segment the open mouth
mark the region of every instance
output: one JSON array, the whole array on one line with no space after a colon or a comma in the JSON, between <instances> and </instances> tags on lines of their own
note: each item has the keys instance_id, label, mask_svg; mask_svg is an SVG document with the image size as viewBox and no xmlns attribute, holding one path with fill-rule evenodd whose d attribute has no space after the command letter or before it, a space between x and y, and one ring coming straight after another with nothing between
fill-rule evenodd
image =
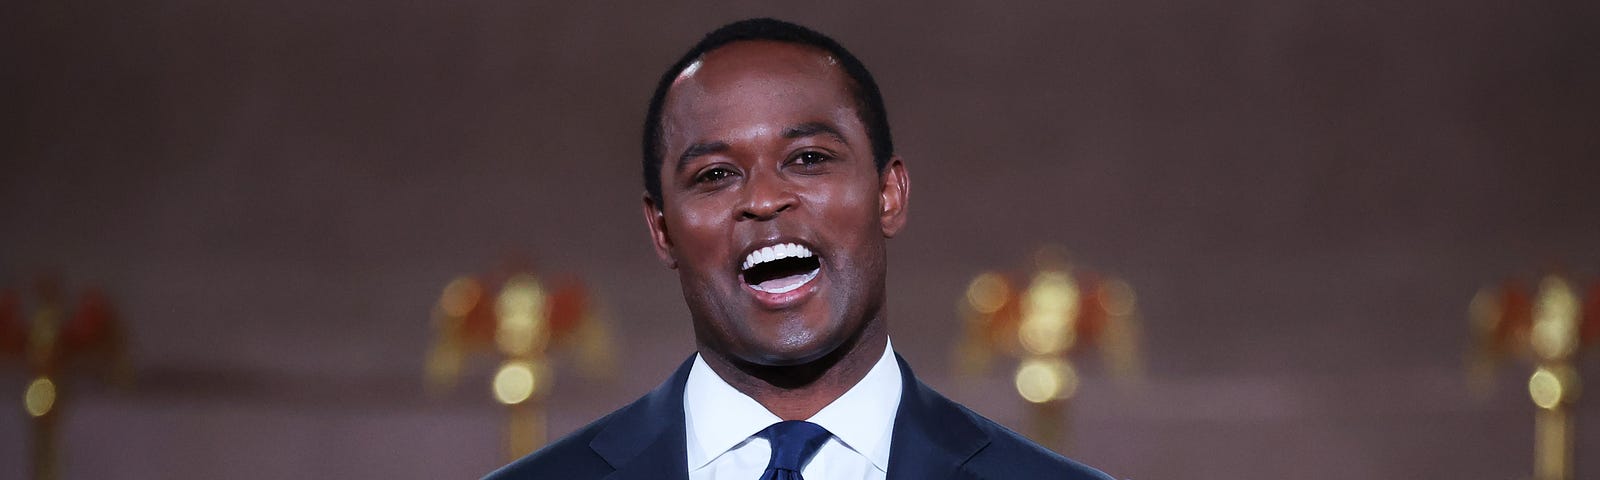
<instances>
[{"instance_id":1,"label":"open mouth","mask_svg":"<svg viewBox=\"0 0 1600 480\"><path fill-rule=\"evenodd\" d=\"M820 270L820 260L807 247L793 243L783 243L762 248L748 254L741 267L741 275L745 283L755 290L772 294L779 294L792 291L806 284L816 277Z\"/></svg>"}]
</instances>

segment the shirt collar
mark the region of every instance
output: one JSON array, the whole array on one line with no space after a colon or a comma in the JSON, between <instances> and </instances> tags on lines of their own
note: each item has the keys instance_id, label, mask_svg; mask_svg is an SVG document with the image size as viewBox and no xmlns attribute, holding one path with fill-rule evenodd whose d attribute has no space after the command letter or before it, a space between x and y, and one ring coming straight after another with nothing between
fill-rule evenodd
<instances>
[{"instance_id":1,"label":"shirt collar","mask_svg":"<svg viewBox=\"0 0 1600 480\"><path fill-rule=\"evenodd\" d=\"M739 446L756 433L782 420L753 399L735 389L714 372L697 353L685 384L684 405L686 418L688 466L691 472L703 467L726 452ZM892 428L902 392L902 377L893 353L892 344L886 342L884 353L862 380L808 420L825 428L847 446L869 459L878 470L887 472Z\"/></svg>"},{"instance_id":2,"label":"shirt collar","mask_svg":"<svg viewBox=\"0 0 1600 480\"><path fill-rule=\"evenodd\" d=\"M878 470L887 472L892 431L902 392L902 376L891 346L886 342L884 353L862 380L808 420L825 428L849 447L869 459Z\"/></svg>"}]
</instances>

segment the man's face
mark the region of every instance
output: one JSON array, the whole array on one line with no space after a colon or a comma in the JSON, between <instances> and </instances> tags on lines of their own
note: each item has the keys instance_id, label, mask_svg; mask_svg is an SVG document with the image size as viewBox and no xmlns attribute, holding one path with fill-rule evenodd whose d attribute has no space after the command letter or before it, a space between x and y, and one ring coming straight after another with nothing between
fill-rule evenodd
<instances>
[{"instance_id":1,"label":"man's face","mask_svg":"<svg viewBox=\"0 0 1600 480\"><path fill-rule=\"evenodd\" d=\"M644 210L659 257L679 271L683 293L692 314L698 342L713 353L759 365L781 366L807 363L832 352L872 323L881 323L886 271L885 240L903 227L908 181L903 164L895 157L880 175L872 157L871 145L848 87L848 78L825 52L801 45L746 40L715 49L678 77L666 98L662 121L662 200L659 206L646 194Z\"/></svg>"}]
</instances>

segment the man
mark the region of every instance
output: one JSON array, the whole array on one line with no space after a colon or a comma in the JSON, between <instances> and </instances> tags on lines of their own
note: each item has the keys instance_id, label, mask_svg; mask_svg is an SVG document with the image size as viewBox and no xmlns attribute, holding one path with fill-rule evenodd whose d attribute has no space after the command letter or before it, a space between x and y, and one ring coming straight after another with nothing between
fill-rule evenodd
<instances>
[{"instance_id":1,"label":"man","mask_svg":"<svg viewBox=\"0 0 1600 480\"><path fill-rule=\"evenodd\" d=\"M642 208L658 258L679 274L683 295L691 312L698 351L662 385L639 400L490 475L488 479L921 479L976 478L1105 479L1110 477L1047 450L945 398L918 381L890 345L885 307L886 241L905 226L910 183L904 162L894 154L882 98L866 67L833 40L800 26L769 19L736 22L709 34L662 77L648 110L643 141L645 185Z\"/></svg>"}]
</instances>

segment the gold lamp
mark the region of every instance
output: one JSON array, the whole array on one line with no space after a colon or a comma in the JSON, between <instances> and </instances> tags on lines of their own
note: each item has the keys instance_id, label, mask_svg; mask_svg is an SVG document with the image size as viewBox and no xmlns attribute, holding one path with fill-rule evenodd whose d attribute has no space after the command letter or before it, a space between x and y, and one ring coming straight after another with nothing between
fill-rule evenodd
<instances>
[{"instance_id":1,"label":"gold lamp","mask_svg":"<svg viewBox=\"0 0 1600 480\"><path fill-rule=\"evenodd\" d=\"M41 277L35 284L35 307L30 319L24 323L22 297L14 291L0 292L0 354L26 365L30 378L21 395L22 410L28 415L31 433L30 474L34 480L51 480L59 478L59 427L71 388L65 381L75 374L96 371L113 385L128 385L132 380L131 370L125 356L125 337L108 296L101 289L91 288L83 291L76 305L68 307L64 290L55 278Z\"/></svg>"},{"instance_id":2,"label":"gold lamp","mask_svg":"<svg viewBox=\"0 0 1600 480\"><path fill-rule=\"evenodd\" d=\"M490 384L492 398L507 408L508 420L504 441L506 458L514 459L530 453L547 442L545 402L552 390L556 376L550 356L560 350L573 350L581 372L587 376L609 376L614 367L608 329L597 313L583 284L571 279L555 283L554 289L532 273L521 271L490 282L490 276L461 276L447 283L432 312L436 340L428 353L425 374L429 391L438 396L454 387L469 356L489 356L497 362Z\"/></svg>"},{"instance_id":3,"label":"gold lamp","mask_svg":"<svg viewBox=\"0 0 1600 480\"><path fill-rule=\"evenodd\" d=\"M1574 357L1584 348L1593 345L1600 335L1600 283L1592 287L1587 305L1569 279L1559 275L1546 275L1533 293L1519 282L1508 281L1496 288L1482 288L1472 300L1469 310L1477 345L1470 370L1480 387L1487 385L1487 379L1495 364L1509 356L1528 357L1535 367L1527 383L1528 393L1535 406L1534 439L1534 480L1570 480L1575 478L1573 406L1578 398L1581 384Z\"/></svg>"},{"instance_id":4,"label":"gold lamp","mask_svg":"<svg viewBox=\"0 0 1600 480\"><path fill-rule=\"evenodd\" d=\"M1123 280L1073 270L1059 247L1047 247L1037 252L1031 273L1023 277L994 271L982 273L971 281L959 305L966 332L956 350L957 374L971 377L990 370L995 356L1014 358L1017 362L1012 378L1017 394L1030 405L1030 436L1050 448L1064 452L1069 446L1065 434L1068 404L1079 388L1079 372L1073 361L1074 354L1098 348L1115 377L1126 379L1136 378L1140 371L1138 348L1139 328L1133 289Z\"/></svg>"}]
</instances>

